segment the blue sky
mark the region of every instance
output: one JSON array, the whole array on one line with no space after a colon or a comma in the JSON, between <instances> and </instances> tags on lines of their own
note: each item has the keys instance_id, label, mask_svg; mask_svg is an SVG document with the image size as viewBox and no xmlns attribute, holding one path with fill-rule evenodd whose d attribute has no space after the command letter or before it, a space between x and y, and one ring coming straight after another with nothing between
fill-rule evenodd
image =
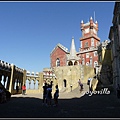
<instances>
[{"instance_id":1,"label":"blue sky","mask_svg":"<svg viewBox=\"0 0 120 120\"><path fill-rule=\"evenodd\" d=\"M100 37L101 41L101 42L107 39L109 34L110 27L112 24L114 5L114 1L108 2L106 1L102 2L98 1L90 2L91 1L85 2L36 2L32 1L34 2L0 2L0 43L1 41L0 49L1 53L0 55L0 59L6 62L15 64L16 66L27 70L31 72L40 72L45 68L50 67L50 54L54 47L59 43L66 47L70 50L71 43L72 39L73 36L74 38L77 52L79 51L81 34L80 25L81 20L83 20L85 24L89 20L91 16L97 20L99 26L98 37ZM95 12L95 18L94 15L94 10Z\"/></svg>"}]
</instances>

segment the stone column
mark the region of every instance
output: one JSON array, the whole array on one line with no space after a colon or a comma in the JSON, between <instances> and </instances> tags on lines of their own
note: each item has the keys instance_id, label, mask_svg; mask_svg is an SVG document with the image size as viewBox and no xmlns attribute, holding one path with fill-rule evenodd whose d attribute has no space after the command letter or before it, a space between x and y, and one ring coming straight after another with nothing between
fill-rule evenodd
<instances>
[{"instance_id":1,"label":"stone column","mask_svg":"<svg viewBox=\"0 0 120 120\"><path fill-rule=\"evenodd\" d=\"M29 80L29 90L30 88L31 80Z\"/></svg>"},{"instance_id":2,"label":"stone column","mask_svg":"<svg viewBox=\"0 0 120 120\"><path fill-rule=\"evenodd\" d=\"M10 82L9 91L12 95L13 91L13 86L12 88L13 84L12 86L13 81L13 78L15 66L12 64L11 65L11 73Z\"/></svg>"},{"instance_id":3,"label":"stone column","mask_svg":"<svg viewBox=\"0 0 120 120\"><path fill-rule=\"evenodd\" d=\"M39 74L39 89L41 93L43 90L42 86L43 88L43 72L42 72L40 73Z\"/></svg>"}]
</instances>

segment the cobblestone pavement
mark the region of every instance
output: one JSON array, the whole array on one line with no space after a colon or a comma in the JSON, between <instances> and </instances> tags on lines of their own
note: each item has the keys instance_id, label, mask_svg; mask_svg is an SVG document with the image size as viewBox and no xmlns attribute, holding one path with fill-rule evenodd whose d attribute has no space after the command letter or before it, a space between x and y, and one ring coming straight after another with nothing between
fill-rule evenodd
<instances>
[{"instance_id":1,"label":"cobblestone pavement","mask_svg":"<svg viewBox=\"0 0 120 120\"><path fill-rule=\"evenodd\" d=\"M11 100L6 103L0 104L0 118L119 118L120 116L120 99L117 99L115 95L113 93L107 94L94 94L91 96L87 95L89 94L84 94L88 91L84 91L81 93L80 94L79 89L75 90L77 91L73 91L69 93L60 93L59 101L59 105L56 107L50 106L48 107L44 105L42 105L42 94L32 94L20 95L22 94L16 95L12 95ZM53 99L52 101L52 105L54 103Z\"/></svg>"}]
</instances>

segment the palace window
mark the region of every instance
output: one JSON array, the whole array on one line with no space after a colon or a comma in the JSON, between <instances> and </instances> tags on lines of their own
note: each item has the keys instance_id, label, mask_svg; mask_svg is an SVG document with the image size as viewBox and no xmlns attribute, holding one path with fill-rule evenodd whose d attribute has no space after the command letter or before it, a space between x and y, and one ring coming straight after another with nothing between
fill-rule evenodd
<instances>
[{"instance_id":1,"label":"palace window","mask_svg":"<svg viewBox=\"0 0 120 120\"><path fill-rule=\"evenodd\" d=\"M72 66L73 65L72 61L69 61L68 64L68 66Z\"/></svg>"},{"instance_id":2,"label":"palace window","mask_svg":"<svg viewBox=\"0 0 120 120\"><path fill-rule=\"evenodd\" d=\"M86 53L86 58L89 58L89 53Z\"/></svg>"},{"instance_id":3,"label":"palace window","mask_svg":"<svg viewBox=\"0 0 120 120\"><path fill-rule=\"evenodd\" d=\"M94 38L91 38L91 46L94 46Z\"/></svg>"},{"instance_id":4,"label":"palace window","mask_svg":"<svg viewBox=\"0 0 120 120\"><path fill-rule=\"evenodd\" d=\"M94 53L94 56L97 56L98 55L96 50Z\"/></svg>"},{"instance_id":5,"label":"palace window","mask_svg":"<svg viewBox=\"0 0 120 120\"><path fill-rule=\"evenodd\" d=\"M81 42L81 49L82 47L82 40Z\"/></svg>"},{"instance_id":6,"label":"palace window","mask_svg":"<svg viewBox=\"0 0 120 120\"><path fill-rule=\"evenodd\" d=\"M59 58L57 58L56 63L57 68L59 65L60 67L60 62Z\"/></svg>"},{"instance_id":7,"label":"palace window","mask_svg":"<svg viewBox=\"0 0 120 120\"><path fill-rule=\"evenodd\" d=\"M98 64L98 62L96 61L94 61L94 66L95 68Z\"/></svg>"},{"instance_id":8,"label":"palace window","mask_svg":"<svg viewBox=\"0 0 120 120\"><path fill-rule=\"evenodd\" d=\"M92 66L92 57L90 57L90 66Z\"/></svg>"},{"instance_id":9,"label":"palace window","mask_svg":"<svg viewBox=\"0 0 120 120\"><path fill-rule=\"evenodd\" d=\"M86 42L84 47L86 47L84 48L88 47L88 42Z\"/></svg>"},{"instance_id":10,"label":"palace window","mask_svg":"<svg viewBox=\"0 0 120 120\"><path fill-rule=\"evenodd\" d=\"M83 57L82 61L82 65L84 65L85 64L84 59Z\"/></svg>"}]
</instances>

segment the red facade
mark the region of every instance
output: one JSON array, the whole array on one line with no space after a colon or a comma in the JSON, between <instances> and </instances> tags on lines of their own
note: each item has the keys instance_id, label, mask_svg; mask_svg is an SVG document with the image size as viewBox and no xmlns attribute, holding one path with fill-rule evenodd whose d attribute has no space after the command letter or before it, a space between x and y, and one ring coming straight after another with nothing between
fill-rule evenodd
<instances>
[{"instance_id":1,"label":"red facade","mask_svg":"<svg viewBox=\"0 0 120 120\"><path fill-rule=\"evenodd\" d=\"M58 58L60 62L60 66L66 66L66 53L67 55L66 50L65 52L62 48L61 49L58 45L51 54L50 56L51 60L51 67L55 67L57 63L56 62L56 61Z\"/></svg>"}]
</instances>

